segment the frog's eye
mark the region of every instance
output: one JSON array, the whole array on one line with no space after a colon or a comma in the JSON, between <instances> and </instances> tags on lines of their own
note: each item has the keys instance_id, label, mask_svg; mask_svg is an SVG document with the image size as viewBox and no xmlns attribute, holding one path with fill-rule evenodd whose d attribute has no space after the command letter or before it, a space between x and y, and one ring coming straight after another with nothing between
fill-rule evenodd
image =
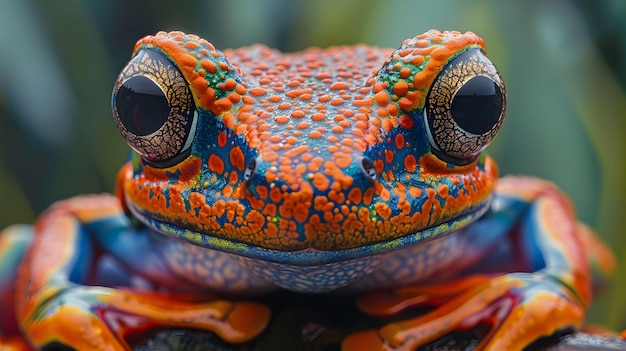
<instances>
[{"instance_id":1,"label":"frog's eye","mask_svg":"<svg viewBox=\"0 0 626 351\"><path fill-rule=\"evenodd\" d=\"M466 164L477 158L479 153L490 143L500 128L504 119L506 104L506 94L502 79L495 67L480 49L470 49L457 56L450 61L435 80L427 97L427 102L424 112L424 116L433 152L442 160L456 164Z\"/></svg>"},{"instance_id":2,"label":"frog's eye","mask_svg":"<svg viewBox=\"0 0 626 351\"><path fill-rule=\"evenodd\" d=\"M143 158L153 165L163 167L176 163L188 155L195 130L197 115L192 94L185 79L177 67L163 55L153 50L145 49L138 52L122 71L114 87L112 105L113 113L117 127L129 146L139 153Z\"/></svg>"}]
</instances>

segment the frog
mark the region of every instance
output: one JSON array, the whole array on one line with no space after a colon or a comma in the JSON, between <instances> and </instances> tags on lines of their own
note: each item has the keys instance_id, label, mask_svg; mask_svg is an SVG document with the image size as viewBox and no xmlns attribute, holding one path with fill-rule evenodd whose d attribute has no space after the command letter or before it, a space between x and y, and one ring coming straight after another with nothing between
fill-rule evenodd
<instances>
[{"instance_id":1,"label":"frog","mask_svg":"<svg viewBox=\"0 0 626 351\"><path fill-rule=\"evenodd\" d=\"M578 220L570 199L552 182L528 176L500 176L495 161L484 152L504 123L507 96L502 77L486 53L484 40L472 32L432 30L405 40L397 50L363 45L314 48L286 54L260 44L222 51L198 35L162 31L139 40L113 87L112 120L132 152L117 174L115 194L82 195L55 203L31 225L13 225L0 234L0 346L12 351L62 346L79 350L130 350L128 338L135 333L170 328L204 330L227 344L241 345L260 337L271 321L272 309L256 297L283 291L304 295L347 295L364 317L382 321L381 327L352 332L341 341L341 350L414 350L456 331L487 323L490 327L477 346L482 350L520 350L540 338L581 327L591 300L595 271L610 272L615 263L611 252L593 230ZM427 305L425 312L398 319L400 313Z\"/></svg>"}]
</instances>

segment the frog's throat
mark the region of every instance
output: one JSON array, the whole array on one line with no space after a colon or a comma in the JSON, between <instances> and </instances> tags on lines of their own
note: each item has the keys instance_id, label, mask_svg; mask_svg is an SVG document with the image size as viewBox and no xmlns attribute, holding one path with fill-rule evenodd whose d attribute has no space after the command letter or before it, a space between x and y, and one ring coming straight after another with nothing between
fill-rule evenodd
<instances>
[{"instance_id":1,"label":"frog's throat","mask_svg":"<svg viewBox=\"0 0 626 351\"><path fill-rule=\"evenodd\" d=\"M127 204L132 215L150 228L164 235L202 247L221 251L260 260L297 266L311 266L351 260L363 257L376 255L396 250L438 238L456 231L475 221L488 211L493 195L480 202L458 216L436 225L393 239L348 249L323 251L311 248L293 251L283 251L261 247L217 237L183 228L170 223L165 223L144 214L131 203Z\"/></svg>"}]
</instances>

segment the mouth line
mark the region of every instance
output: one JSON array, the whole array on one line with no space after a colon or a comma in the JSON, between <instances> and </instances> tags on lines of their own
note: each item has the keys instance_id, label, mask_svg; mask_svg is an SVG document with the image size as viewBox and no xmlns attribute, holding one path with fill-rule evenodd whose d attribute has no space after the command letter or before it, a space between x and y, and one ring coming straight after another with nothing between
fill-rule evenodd
<instances>
[{"instance_id":1,"label":"mouth line","mask_svg":"<svg viewBox=\"0 0 626 351\"><path fill-rule=\"evenodd\" d=\"M461 214L442 223L397 238L348 249L344 249L333 251L324 251L310 248L294 251L283 251L265 248L241 242L237 242L201 233L172 224L162 222L144 213L130 204L129 209L136 218L150 228L164 235L198 246L259 260L295 266L313 266L351 260L363 257L376 255L392 251L438 238L446 235L464 227L473 222L487 211L491 202L491 197L488 198Z\"/></svg>"}]
</instances>

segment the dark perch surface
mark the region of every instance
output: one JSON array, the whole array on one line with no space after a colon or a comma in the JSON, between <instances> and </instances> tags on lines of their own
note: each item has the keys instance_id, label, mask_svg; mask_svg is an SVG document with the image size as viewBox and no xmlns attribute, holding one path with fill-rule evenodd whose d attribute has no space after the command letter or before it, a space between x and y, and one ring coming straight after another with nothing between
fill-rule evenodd
<instances>
[{"instance_id":1,"label":"dark perch surface","mask_svg":"<svg viewBox=\"0 0 626 351\"><path fill-rule=\"evenodd\" d=\"M213 335L205 332L184 330L166 330L146 338L130 340L136 350L147 351L199 350L232 351L263 351L276 350L337 351L341 350L340 343L344 336L356 331L375 328L385 324L381 320L366 317L355 308L353 297L334 297L301 295L286 293L263 299L272 307L273 315L270 324L264 332L252 342L240 345L228 345ZM583 333L576 333L546 339L533 345L529 350L559 351L626 350L626 341L619 338L602 337ZM473 350L478 344L481 337L487 330L487 325L470 330L460 331L439 340L421 349L425 351L448 351ZM416 310L395 318L409 318L416 315Z\"/></svg>"},{"instance_id":2,"label":"dark perch surface","mask_svg":"<svg viewBox=\"0 0 626 351\"><path fill-rule=\"evenodd\" d=\"M163 332L158 334L147 342L135 348L135 350L148 351L163 351L186 350L196 351L205 350L225 351L236 350L256 351L267 350L303 350L312 351L316 350L325 351L341 350L339 344L328 345L311 343L303 343L297 346L287 342L280 346L267 346L251 344L233 347L224 345L216 341L215 337L205 333L194 331L173 330ZM549 340L529 348L529 350L544 351L589 351L612 350L626 350L626 341L619 338L604 337L582 333L576 333ZM469 335L461 335L445 338L419 350L425 351L466 351L473 350L478 344L478 339Z\"/></svg>"}]
</instances>

